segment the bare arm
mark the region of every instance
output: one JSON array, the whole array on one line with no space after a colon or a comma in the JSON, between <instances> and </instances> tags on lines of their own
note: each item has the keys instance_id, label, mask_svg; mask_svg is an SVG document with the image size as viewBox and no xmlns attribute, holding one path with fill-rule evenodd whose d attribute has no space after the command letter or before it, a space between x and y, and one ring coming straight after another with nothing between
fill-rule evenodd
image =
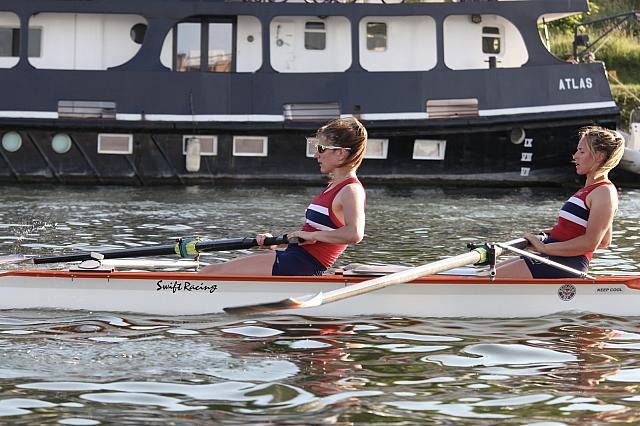
<instances>
[{"instance_id":1,"label":"bare arm","mask_svg":"<svg viewBox=\"0 0 640 426\"><path fill-rule=\"evenodd\" d=\"M591 192L587 198L587 203L590 208L590 213L585 234L567 241L551 243L545 245L537 241L528 233L525 237L531 242L534 249L541 253L558 256L576 256L608 246L611 240L611 231L613 219L617 208L617 194L614 188L610 185L606 185L598 188Z\"/></svg>"},{"instance_id":2,"label":"bare arm","mask_svg":"<svg viewBox=\"0 0 640 426\"><path fill-rule=\"evenodd\" d=\"M311 244L319 241L334 244L355 244L361 241L364 236L365 222L365 214L364 210L365 200L365 195L364 190L361 185L355 184L349 184L340 190L333 202L333 209L336 215L345 225L334 230L327 230L312 232L298 231L288 234L291 237L299 237L305 240L304 244Z\"/></svg>"}]
</instances>

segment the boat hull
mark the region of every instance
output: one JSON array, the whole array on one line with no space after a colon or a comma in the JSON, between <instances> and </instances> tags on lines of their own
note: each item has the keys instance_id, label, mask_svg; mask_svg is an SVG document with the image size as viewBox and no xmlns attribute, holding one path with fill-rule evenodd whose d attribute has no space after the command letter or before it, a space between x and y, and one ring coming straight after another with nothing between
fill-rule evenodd
<instances>
[{"instance_id":1,"label":"boat hull","mask_svg":"<svg viewBox=\"0 0 640 426\"><path fill-rule=\"evenodd\" d=\"M5 22L30 23L37 43L13 38L12 57L0 58L0 137L0 182L19 183L37 182L130 185L321 182L316 163L305 139L332 118L353 116L359 118L368 129L369 147L358 175L367 183L517 186L576 184L571 159L580 126L596 124L613 128L619 115L602 62L571 64L558 59L540 43L538 18L562 16L588 10L588 1L554 2L546 0L528 0L526 15L518 2L403 2L387 6L384 2L342 2L270 1L257 5L250 1L140 1L76 2L3 0ZM224 35L231 39L224 67L214 66L207 40L211 23L225 20ZM383 49L369 47L368 20L378 16L391 28ZM482 29L490 23L500 36L499 49L484 51ZM202 35L201 44L182 43L185 23L196 26ZM307 24L325 28L316 35L329 44L306 47ZM28 45L56 46L29 54ZM185 62L183 49L201 53Z\"/></svg>"},{"instance_id":2,"label":"boat hull","mask_svg":"<svg viewBox=\"0 0 640 426\"><path fill-rule=\"evenodd\" d=\"M91 129L63 128L55 130L70 135L75 142L63 157L51 149L51 132L26 127L20 131L23 141L22 149L14 153L5 152L0 155L0 182L28 183L51 182L70 184L128 184L132 185L256 183L319 184L325 180L318 172L317 161L306 153L306 137L313 132L312 128L279 130L254 127L253 134L268 138L269 152L274 154L267 157L235 157L232 151L234 132L218 132L218 155L201 157L199 171L188 172L181 134L157 130L141 132L133 136L133 143L140 148L129 156L99 154L95 146L99 132ZM370 137L389 140L388 156L383 160L365 160L357 173L367 184L469 184L498 186L569 185L576 183L575 170L568 161L576 148L571 141L586 122L557 121L553 128L546 123L529 127L526 133L531 142L515 144L508 139L513 124L497 124L486 127L468 125L463 128L453 124L439 129L431 129L417 126L400 131L392 125L369 128ZM421 161L412 159L415 138L446 141L446 154L442 160ZM615 183L637 187L637 180L620 176Z\"/></svg>"},{"instance_id":3,"label":"boat hull","mask_svg":"<svg viewBox=\"0 0 640 426\"><path fill-rule=\"evenodd\" d=\"M272 301L333 290L367 279L337 275L318 277L235 277L211 276L193 273L148 273L142 272L82 273L55 271L18 271L0 274L0 309L55 309L142 313L164 315L196 315L222 313L223 308ZM320 316L392 315L426 317L478 317L493 318L536 317L568 311L585 312L617 316L640 316L640 277L614 277L598 278L596 282L584 280L515 280L499 279L492 282L483 278L452 276L434 276L390 287L374 292L318 307L284 311L281 313Z\"/></svg>"}]
</instances>

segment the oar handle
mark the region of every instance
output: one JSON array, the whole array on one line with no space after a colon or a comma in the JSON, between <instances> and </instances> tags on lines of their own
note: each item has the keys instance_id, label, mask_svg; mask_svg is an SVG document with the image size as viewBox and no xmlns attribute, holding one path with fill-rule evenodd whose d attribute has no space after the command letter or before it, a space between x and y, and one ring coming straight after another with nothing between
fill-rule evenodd
<instances>
[{"instance_id":1,"label":"oar handle","mask_svg":"<svg viewBox=\"0 0 640 426\"><path fill-rule=\"evenodd\" d=\"M520 249L525 249L530 243L527 239L523 238L519 238L503 243L501 243L502 245L514 247ZM547 234L541 232L535 236L542 242L543 242L548 238Z\"/></svg>"},{"instance_id":2,"label":"oar handle","mask_svg":"<svg viewBox=\"0 0 640 426\"><path fill-rule=\"evenodd\" d=\"M257 238L240 238L236 239L219 240L198 242L194 245L197 252L216 251L237 250L246 249L258 246ZM265 239L264 246L288 244L289 240L286 234L279 237L269 237Z\"/></svg>"}]
</instances>

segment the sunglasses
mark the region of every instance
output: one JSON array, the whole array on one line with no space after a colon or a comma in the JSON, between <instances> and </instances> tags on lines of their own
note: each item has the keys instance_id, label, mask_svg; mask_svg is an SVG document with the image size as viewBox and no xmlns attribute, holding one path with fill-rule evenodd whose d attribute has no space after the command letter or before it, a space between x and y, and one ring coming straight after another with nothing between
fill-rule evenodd
<instances>
[{"instance_id":1,"label":"sunglasses","mask_svg":"<svg viewBox=\"0 0 640 426\"><path fill-rule=\"evenodd\" d=\"M325 152L327 150L338 150L342 149L350 151L351 149L352 148L344 147L332 146L319 144L315 144L317 152L321 154Z\"/></svg>"}]
</instances>

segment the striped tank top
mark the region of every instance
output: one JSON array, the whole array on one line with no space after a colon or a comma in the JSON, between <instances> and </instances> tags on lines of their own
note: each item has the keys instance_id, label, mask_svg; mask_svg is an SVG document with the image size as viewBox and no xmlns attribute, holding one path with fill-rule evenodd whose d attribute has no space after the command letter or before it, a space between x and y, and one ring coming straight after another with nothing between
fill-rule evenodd
<instances>
[{"instance_id":1,"label":"striped tank top","mask_svg":"<svg viewBox=\"0 0 640 426\"><path fill-rule=\"evenodd\" d=\"M360 181L355 177L346 179L330 189L326 189L313 199L307 208L305 215L306 220L302 230L309 232L338 229L344 225L336 216L332 209L332 203L339 191L345 186L354 183L361 185ZM300 246L327 268L331 267L346 248L347 244L333 244L322 242L317 242L314 244L304 245Z\"/></svg>"},{"instance_id":2,"label":"striped tank top","mask_svg":"<svg viewBox=\"0 0 640 426\"><path fill-rule=\"evenodd\" d=\"M589 193L598 187L607 184L611 184L611 182L605 181L586 186L578 191L565 202L559 213L558 223L552 229L550 233L551 237L558 241L566 241L584 235L586 231L590 211L586 204L586 199ZM590 261L593 257L593 253L589 252L584 254Z\"/></svg>"}]
</instances>

